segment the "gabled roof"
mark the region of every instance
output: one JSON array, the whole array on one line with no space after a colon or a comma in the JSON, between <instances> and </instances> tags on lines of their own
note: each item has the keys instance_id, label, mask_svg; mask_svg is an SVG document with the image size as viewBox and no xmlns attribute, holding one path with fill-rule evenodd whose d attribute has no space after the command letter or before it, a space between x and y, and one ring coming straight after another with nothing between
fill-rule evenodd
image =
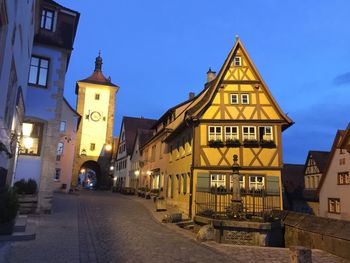
<instances>
[{"instance_id":1,"label":"gabled roof","mask_svg":"<svg viewBox=\"0 0 350 263\"><path fill-rule=\"evenodd\" d=\"M153 130L151 129L138 129L136 134L134 142L132 147L132 151L131 158L134 153L136 145L137 139L139 143L138 144L139 148L142 148L153 136Z\"/></svg>"},{"instance_id":2,"label":"gabled roof","mask_svg":"<svg viewBox=\"0 0 350 263\"><path fill-rule=\"evenodd\" d=\"M318 191L318 195L323 185L327 175L334 156L336 152L337 149L340 148L342 142L344 138L348 133L349 126L348 124L347 130L338 130L335 137L331 150L323 175L319 184Z\"/></svg>"},{"instance_id":3,"label":"gabled roof","mask_svg":"<svg viewBox=\"0 0 350 263\"><path fill-rule=\"evenodd\" d=\"M98 57L96 57L95 64L95 68L93 73L88 77L84 79L77 81L77 83L75 93L78 94L78 88L79 90L78 82L90 83L95 84L109 86L117 88L118 91L119 87L111 82L111 77L107 78L103 75L102 68L103 61L102 58L99 53Z\"/></svg>"},{"instance_id":4,"label":"gabled roof","mask_svg":"<svg viewBox=\"0 0 350 263\"><path fill-rule=\"evenodd\" d=\"M122 127L124 124L125 135L126 145L127 155L132 155L133 145L134 144L137 132L140 129L149 130L156 121L156 120L152 119L129 117L124 116L122 122Z\"/></svg>"},{"instance_id":5,"label":"gabled roof","mask_svg":"<svg viewBox=\"0 0 350 263\"><path fill-rule=\"evenodd\" d=\"M232 61L235 55L239 48L241 49L251 66L253 71L255 72L265 89L268 97L269 97L273 104L276 108L280 116L284 120L284 124L282 126L283 130L287 128L293 124L293 122L287 115L283 113L281 109L270 92L258 71L253 62L250 58L242 43L237 36L236 42L225 61L219 72L217 77L209 84L208 91L200 102L195 105L188 110L187 109L186 115L192 118L192 119L196 119L200 117L210 105L213 100L216 93L221 86L224 77L229 68Z\"/></svg>"},{"instance_id":6,"label":"gabled roof","mask_svg":"<svg viewBox=\"0 0 350 263\"><path fill-rule=\"evenodd\" d=\"M311 156L312 156L312 158L315 162L321 174L322 173L325 171L325 170L330 153L329 151L315 151L311 150L308 154L305 165L305 169L306 169L308 162Z\"/></svg>"},{"instance_id":7,"label":"gabled roof","mask_svg":"<svg viewBox=\"0 0 350 263\"><path fill-rule=\"evenodd\" d=\"M348 147L346 147L348 143L350 140L350 123L349 123L340 142L339 144L339 148L340 147L344 149L346 148Z\"/></svg>"}]
</instances>

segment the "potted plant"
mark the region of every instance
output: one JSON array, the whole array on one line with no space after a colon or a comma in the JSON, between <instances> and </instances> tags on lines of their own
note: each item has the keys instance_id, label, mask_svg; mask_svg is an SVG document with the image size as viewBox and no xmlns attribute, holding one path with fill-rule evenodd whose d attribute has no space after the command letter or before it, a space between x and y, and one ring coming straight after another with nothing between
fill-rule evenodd
<instances>
[{"instance_id":1,"label":"potted plant","mask_svg":"<svg viewBox=\"0 0 350 263\"><path fill-rule=\"evenodd\" d=\"M5 234L10 234L13 232L13 228L15 223L15 220L19 206L16 192L11 188L7 187L4 187L0 189L0 234L4 235Z\"/></svg>"},{"instance_id":2,"label":"potted plant","mask_svg":"<svg viewBox=\"0 0 350 263\"><path fill-rule=\"evenodd\" d=\"M274 141L272 140L261 140L260 142L260 146L263 148L276 148L276 145Z\"/></svg>"},{"instance_id":3,"label":"potted plant","mask_svg":"<svg viewBox=\"0 0 350 263\"><path fill-rule=\"evenodd\" d=\"M241 145L240 141L238 140L240 139L227 139L225 143L227 147L240 147Z\"/></svg>"},{"instance_id":4,"label":"potted plant","mask_svg":"<svg viewBox=\"0 0 350 263\"><path fill-rule=\"evenodd\" d=\"M251 139L245 139L244 142L244 147L248 147L252 148L259 147L259 144L257 140Z\"/></svg>"},{"instance_id":5,"label":"potted plant","mask_svg":"<svg viewBox=\"0 0 350 263\"><path fill-rule=\"evenodd\" d=\"M213 147L217 148L222 147L224 146L223 142L220 140L209 140L208 144L209 144L210 147Z\"/></svg>"}]
</instances>

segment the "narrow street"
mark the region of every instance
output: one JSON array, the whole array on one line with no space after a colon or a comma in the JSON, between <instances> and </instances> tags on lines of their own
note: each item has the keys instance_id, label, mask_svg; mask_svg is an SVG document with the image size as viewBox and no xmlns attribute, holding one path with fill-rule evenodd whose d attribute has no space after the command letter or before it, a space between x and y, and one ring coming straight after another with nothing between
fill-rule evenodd
<instances>
[{"instance_id":1,"label":"narrow street","mask_svg":"<svg viewBox=\"0 0 350 263\"><path fill-rule=\"evenodd\" d=\"M149 210L152 205L152 201L130 196L125 196L109 192L89 191L82 191L77 195L55 194L52 215L31 216L28 222L36 225L36 239L32 241L16 242L9 244L8 254L5 258L5 262L17 263L66 262L135 262L139 263L146 262L206 262L210 263L219 262L244 262L289 263L289 250L285 248L266 248L226 245L209 242L202 244L194 241L191 234L183 231L173 225L165 225L156 220ZM313 250L313 263L342 263L347 261L339 258L320 250Z\"/></svg>"},{"instance_id":2,"label":"narrow street","mask_svg":"<svg viewBox=\"0 0 350 263\"><path fill-rule=\"evenodd\" d=\"M79 244L80 258L82 262L209 262L229 262L228 258L209 249L172 231L154 220L147 210L141 204L117 194L110 195L103 192L87 192L79 197Z\"/></svg>"}]
</instances>

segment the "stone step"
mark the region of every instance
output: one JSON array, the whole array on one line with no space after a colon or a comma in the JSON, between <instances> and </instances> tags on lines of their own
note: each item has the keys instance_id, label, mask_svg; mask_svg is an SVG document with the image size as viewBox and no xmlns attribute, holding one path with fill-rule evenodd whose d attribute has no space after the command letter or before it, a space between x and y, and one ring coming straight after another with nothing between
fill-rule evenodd
<instances>
[{"instance_id":1,"label":"stone step","mask_svg":"<svg viewBox=\"0 0 350 263\"><path fill-rule=\"evenodd\" d=\"M26 225L24 228L25 231L21 231L15 232L15 231L10 235L0 235L0 242L3 241L25 241L34 240L36 237L36 223L33 221L28 220L30 219L26 219ZM19 230L23 230L23 226L19 226ZM23 222L21 218L21 223Z\"/></svg>"},{"instance_id":2,"label":"stone step","mask_svg":"<svg viewBox=\"0 0 350 263\"><path fill-rule=\"evenodd\" d=\"M183 220L179 222L175 223L176 225L182 228L184 228L188 226L192 226L190 225L194 226L194 222L192 220L188 219L184 220Z\"/></svg>"},{"instance_id":3,"label":"stone step","mask_svg":"<svg viewBox=\"0 0 350 263\"><path fill-rule=\"evenodd\" d=\"M14 228L14 232L25 232L26 227L27 223L27 220L28 216L26 215L19 215L16 219L16 220Z\"/></svg>"}]
</instances>

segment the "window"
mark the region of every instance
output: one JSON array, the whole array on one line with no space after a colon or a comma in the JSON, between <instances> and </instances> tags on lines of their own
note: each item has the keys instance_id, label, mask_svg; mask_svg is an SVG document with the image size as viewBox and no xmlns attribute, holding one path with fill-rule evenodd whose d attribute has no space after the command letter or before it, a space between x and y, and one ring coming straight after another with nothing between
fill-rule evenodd
<instances>
[{"instance_id":1,"label":"window","mask_svg":"<svg viewBox=\"0 0 350 263\"><path fill-rule=\"evenodd\" d=\"M234 66L241 66L242 64L242 58L238 56L237 56L235 57L234 58Z\"/></svg>"},{"instance_id":2,"label":"window","mask_svg":"<svg viewBox=\"0 0 350 263\"><path fill-rule=\"evenodd\" d=\"M90 151L94 151L96 146L95 143L90 143Z\"/></svg>"},{"instance_id":3,"label":"window","mask_svg":"<svg viewBox=\"0 0 350 263\"><path fill-rule=\"evenodd\" d=\"M95 100L99 100L100 99L100 95L101 94L97 93L95 95Z\"/></svg>"},{"instance_id":4,"label":"window","mask_svg":"<svg viewBox=\"0 0 350 263\"><path fill-rule=\"evenodd\" d=\"M225 138L226 142L228 140L239 140L238 129L238 127L234 126L228 126L226 127L225 128Z\"/></svg>"},{"instance_id":5,"label":"window","mask_svg":"<svg viewBox=\"0 0 350 263\"><path fill-rule=\"evenodd\" d=\"M60 179L61 173L61 169L57 168L55 170L55 174L54 179L55 181L59 181Z\"/></svg>"},{"instance_id":6,"label":"window","mask_svg":"<svg viewBox=\"0 0 350 263\"><path fill-rule=\"evenodd\" d=\"M43 9L42 11L41 22L40 28L48 30L52 31L53 30L54 12L46 9Z\"/></svg>"},{"instance_id":7,"label":"window","mask_svg":"<svg viewBox=\"0 0 350 263\"><path fill-rule=\"evenodd\" d=\"M151 160L149 161L154 162L155 161L156 149L156 145L153 145L151 151Z\"/></svg>"},{"instance_id":8,"label":"window","mask_svg":"<svg viewBox=\"0 0 350 263\"><path fill-rule=\"evenodd\" d=\"M60 132L64 132L66 129L66 121L61 121L60 124L60 129L59 127L60 131Z\"/></svg>"},{"instance_id":9,"label":"window","mask_svg":"<svg viewBox=\"0 0 350 263\"><path fill-rule=\"evenodd\" d=\"M20 154L25 155L32 155L39 156L40 154L41 145L42 141L43 125L42 123L38 123L24 122L22 126L22 133L23 135L21 139L20 146Z\"/></svg>"},{"instance_id":10,"label":"window","mask_svg":"<svg viewBox=\"0 0 350 263\"><path fill-rule=\"evenodd\" d=\"M162 159L163 157L164 144L162 141L160 144L159 158Z\"/></svg>"},{"instance_id":11,"label":"window","mask_svg":"<svg viewBox=\"0 0 350 263\"><path fill-rule=\"evenodd\" d=\"M249 104L249 95L247 94L241 94L241 104Z\"/></svg>"},{"instance_id":12,"label":"window","mask_svg":"<svg viewBox=\"0 0 350 263\"><path fill-rule=\"evenodd\" d=\"M264 177L262 176L249 176L249 188L250 190L254 189L257 190L264 189Z\"/></svg>"},{"instance_id":13,"label":"window","mask_svg":"<svg viewBox=\"0 0 350 263\"><path fill-rule=\"evenodd\" d=\"M61 160L61 156L63 153L64 148L64 144L63 142L59 142L57 148L56 157L56 161L60 161Z\"/></svg>"},{"instance_id":14,"label":"window","mask_svg":"<svg viewBox=\"0 0 350 263\"><path fill-rule=\"evenodd\" d=\"M256 130L254 126L243 126L243 140L256 140Z\"/></svg>"},{"instance_id":15,"label":"window","mask_svg":"<svg viewBox=\"0 0 350 263\"><path fill-rule=\"evenodd\" d=\"M340 158L339 161L339 165L345 165L345 158Z\"/></svg>"},{"instance_id":16,"label":"window","mask_svg":"<svg viewBox=\"0 0 350 263\"><path fill-rule=\"evenodd\" d=\"M238 94L230 94L230 98L231 104L238 104Z\"/></svg>"},{"instance_id":17,"label":"window","mask_svg":"<svg viewBox=\"0 0 350 263\"><path fill-rule=\"evenodd\" d=\"M239 179L240 189L245 189L245 176L243 175L239 175ZM233 188L233 176L231 173L230 178L230 189L232 192Z\"/></svg>"},{"instance_id":18,"label":"window","mask_svg":"<svg viewBox=\"0 0 350 263\"><path fill-rule=\"evenodd\" d=\"M49 60L47 59L34 56L32 56L30 64L29 80L29 84L45 87L47 86L47 80L49 65Z\"/></svg>"},{"instance_id":19,"label":"window","mask_svg":"<svg viewBox=\"0 0 350 263\"><path fill-rule=\"evenodd\" d=\"M270 126L266 126L262 127L259 127L259 136L260 140L269 141L273 141L272 127Z\"/></svg>"},{"instance_id":20,"label":"window","mask_svg":"<svg viewBox=\"0 0 350 263\"><path fill-rule=\"evenodd\" d=\"M187 175L186 174L182 174L183 188L183 194L186 194L187 190Z\"/></svg>"},{"instance_id":21,"label":"window","mask_svg":"<svg viewBox=\"0 0 350 263\"><path fill-rule=\"evenodd\" d=\"M338 198L328 198L328 212L331 213L335 213L339 214L340 212L340 199Z\"/></svg>"},{"instance_id":22,"label":"window","mask_svg":"<svg viewBox=\"0 0 350 263\"><path fill-rule=\"evenodd\" d=\"M218 126L209 126L209 136L208 140L211 141L222 141L222 127Z\"/></svg>"},{"instance_id":23,"label":"window","mask_svg":"<svg viewBox=\"0 0 350 263\"><path fill-rule=\"evenodd\" d=\"M350 183L349 172L339 172L338 175L338 184L341 185L349 185Z\"/></svg>"},{"instance_id":24,"label":"window","mask_svg":"<svg viewBox=\"0 0 350 263\"><path fill-rule=\"evenodd\" d=\"M221 187L226 188L226 175L224 174L211 174L211 178L210 185L212 187L217 187L217 188Z\"/></svg>"}]
</instances>

